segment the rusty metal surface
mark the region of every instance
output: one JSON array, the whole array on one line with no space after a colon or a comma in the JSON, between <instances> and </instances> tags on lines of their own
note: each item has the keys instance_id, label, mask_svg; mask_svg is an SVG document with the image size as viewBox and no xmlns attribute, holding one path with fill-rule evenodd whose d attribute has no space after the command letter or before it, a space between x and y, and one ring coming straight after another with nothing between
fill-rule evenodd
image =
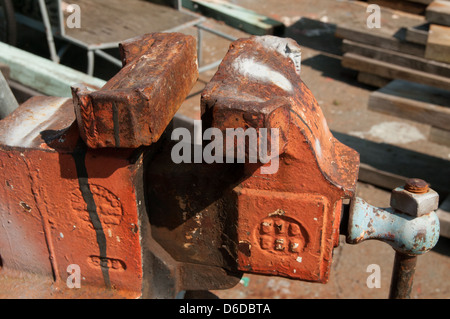
<instances>
[{"instance_id":1,"label":"rusty metal surface","mask_svg":"<svg viewBox=\"0 0 450 319\"><path fill-rule=\"evenodd\" d=\"M134 148L144 145L150 145L157 141L188 94L198 78L196 47L196 42L194 37L178 33L152 33L123 42L120 46L123 64L123 68L98 91L92 92L82 86L72 87L74 105L81 136L88 146L92 148L114 147L127 148Z\"/></svg>"},{"instance_id":2,"label":"rusty metal surface","mask_svg":"<svg viewBox=\"0 0 450 319\"><path fill-rule=\"evenodd\" d=\"M390 299L409 299L411 293L416 266L417 260L417 256L410 256L400 253L396 253L395 256L389 296Z\"/></svg>"},{"instance_id":3,"label":"rusty metal surface","mask_svg":"<svg viewBox=\"0 0 450 319\"><path fill-rule=\"evenodd\" d=\"M47 106L53 106L50 123L40 121L19 141L0 144L0 177L3 182L0 188L0 220L4 226L0 236L2 268L39 274L54 281L54 286L65 288L68 265L75 264L79 266L83 277L82 284L87 287L97 287L119 291L129 297L140 297L142 284L142 267L138 220L136 190L133 180L140 163L133 158L131 150L88 150L80 138L72 108L63 103L61 107L55 107L55 97L42 97L32 99L17 109L14 115L0 122L0 132L21 126L15 120L32 115L35 120L49 115Z\"/></svg>"},{"instance_id":4,"label":"rusty metal surface","mask_svg":"<svg viewBox=\"0 0 450 319\"><path fill-rule=\"evenodd\" d=\"M202 118L205 129L211 127L219 128L224 132L229 128L279 128L279 170L273 174L263 175L259 170L261 163L245 163L241 182L233 190L233 199L237 216L235 230L237 246L237 266L240 271L280 276L311 281L324 282L328 280L333 247L337 245L342 199L351 197L354 191L358 170L359 158L356 152L339 143L331 134L318 104L300 77L299 46L292 40L266 36L238 40L233 42L219 69L202 93Z\"/></svg>"}]
</instances>

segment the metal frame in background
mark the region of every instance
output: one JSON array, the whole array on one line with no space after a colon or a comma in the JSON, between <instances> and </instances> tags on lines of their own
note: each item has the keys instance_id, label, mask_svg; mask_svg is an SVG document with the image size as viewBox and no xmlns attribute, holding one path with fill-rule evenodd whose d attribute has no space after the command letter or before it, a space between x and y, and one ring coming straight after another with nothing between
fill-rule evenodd
<instances>
[{"instance_id":1,"label":"metal frame in background","mask_svg":"<svg viewBox=\"0 0 450 319\"><path fill-rule=\"evenodd\" d=\"M52 61L59 63L62 56L68 49L71 43L87 50L87 69L86 73L91 76L94 74L95 56L96 55L122 68L122 61L103 50L115 49L123 39L118 40L117 42L103 43L92 45L88 44L70 36L65 33L64 18L61 5L61 0L56 0L59 19L58 27L52 27L49 16L47 5L44 0L38 0L42 18L42 22L33 19L18 13L15 14L17 22L23 24L40 31L45 32L50 53L50 57ZM207 18L189 11L183 8L180 0L177 0L173 9L196 18L195 20L188 22L162 32L178 32L183 29L189 27L197 27L197 46L199 73L202 73L218 66L221 62L221 59L206 65L201 66L202 54L202 44L203 32L207 32L226 39L232 41L236 40L237 38L225 33L210 28L203 25ZM62 39L70 42L58 51L55 44L55 38Z\"/></svg>"}]
</instances>

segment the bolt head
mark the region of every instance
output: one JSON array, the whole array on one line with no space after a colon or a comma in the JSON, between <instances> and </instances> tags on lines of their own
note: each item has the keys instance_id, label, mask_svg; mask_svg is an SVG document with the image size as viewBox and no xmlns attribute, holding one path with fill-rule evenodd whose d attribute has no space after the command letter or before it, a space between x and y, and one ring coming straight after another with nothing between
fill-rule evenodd
<instances>
[{"instance_id":1,"label":"bolt head","mask_svg":"<svg viewBox=\"0 0 450 319\"><path fill-rule=\"evenodd\" d=\"M401 212L409 215L415 217L419 217L434 211L438 209L439 200L439 196L437 192L431 189L430 190L427 185L428 190L424 193L416 193L406 190L405 187L398 187L392 191L390 203L391 207Z\"/></svg>"}]
</instances>

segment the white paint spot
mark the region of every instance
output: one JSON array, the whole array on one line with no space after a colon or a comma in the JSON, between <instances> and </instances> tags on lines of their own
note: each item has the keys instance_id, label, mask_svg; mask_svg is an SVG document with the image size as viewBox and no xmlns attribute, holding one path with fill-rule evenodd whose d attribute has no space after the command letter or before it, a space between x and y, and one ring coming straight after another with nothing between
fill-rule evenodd
<instances>
[{"instance_id":1,"label":"white paint spot","mask_svg":"<svg viewBox=\"0 0 450 319\"><path fill-rule=\"evenodd\" d=\"M377 137L381 139L385 142L396 144L404 144L417 141L426 139L424 135L415 127L406 123L398 122L384 122L379 124L372 126L368 133L372 136Z\"/></svg>"},{"instance_id":2,"label":"white paint spot","mask_svg":"<svg viewBox=\"0 0 450 319\"><path fill-rule=\"evenodd\" d=\"M302 261L302 257L298 256L296 259L297 262L301 263Z\"/></svg>"},{"instance_id":3,"label":"white paint spot","mask_svg":"<svg viewBox=\"0 0 450 319\"><path fill-rule=\"evenodd\" d=\"M60 237L63 238L64 238L64 236L62 232L60 232Z\"/></svg>"},{"instance_id":4,"label":"white paint spot","mask_svg":"<svg viewBox=\"0 0 450 319\"><path fill-rule=\"evenodd\" d=\"M265 65L255 61L251 58L242 58L238 57L232 64L234 69L241 74L255 81L259 81L267 83L271 83L276 85L285 91L289 92L293 90L292 85L288 79L285 76L278 72L273 70Z\"/></svg>"},{"instance_id":5,"label":"white paint spot","mask_svg":"<svg viewBox=\"0 0 450 319\"><path fill-rule=\"evenodd\" d=\"M265 36L256 37L256 41L260 43L266 48L276 51L286 57L290 58L294 64L295 68L297 74L300 75L301 69L301 49L295 41L291 39L287 38L282 38L274 36L267 35Z\"/></svg>"},{"instance_id":6,"label":"white paint spot","mask_svg":"<svg viewBox=\"0 0 450 319\"><path fill-rule=\"evenodd\" d=\"M384 122L379 124L372 126L368 132L354 131L349 132L350 135L365 139L368 135L380 139L384 142L394 144L405 144L416 141L425 140L426 138L416 127L406 123L398 122Z\"/></svg>"},{"instance_id":7,"label":"white paint spot","mask_svg":"<svg viewBox=\"0 0 450 319\"><path fill-rule=\"evenodd\" d=\"M315 148L317 156L320 158L322 157L322 153L321 146L319 139L316 138L315 141Z\"/></svg>"}]
</instances>

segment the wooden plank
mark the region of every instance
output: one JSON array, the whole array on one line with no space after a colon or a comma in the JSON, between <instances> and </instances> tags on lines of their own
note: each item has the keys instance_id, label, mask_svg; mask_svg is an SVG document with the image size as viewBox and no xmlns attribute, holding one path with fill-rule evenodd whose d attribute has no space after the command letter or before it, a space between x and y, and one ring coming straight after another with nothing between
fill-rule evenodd
<instances>
[{"instance_id":1,"label":"wooden plank","mask_svg":"<svg viewBox=\"0 0 450 319\"><path fill-rule=\"evenodd\" d=\"M1 42L0 43L0 62L9 66L10 70L10 78L15 81L35 90L47 95L66 97L72 97L70 86L75 84L82 83L94 89L100 89L106 82L103 80L89 76L86 74L56 63L44 58L32 54Z\"/></svg>"},{"instance_id":2,"label":"wooden plank","mask_svg":"<svg viewBox=\"0 0 450 319\"><path fill-rule=\"evenodd\" d=\"M125 6L123 0L77 0L76 4L80 6L81 12L81 28L65 28L65 32L67 36L82 42L86 45L113 44L147 33L166 31L188 23L197 20L193 15L178 11L170 7L153 3L147 1L133 0L127 0ZM64 11L64 21L72 13Z\"/></svg>"},{"instance_id":3,"label":"wooden plank","mask_svg":"<svg viewBox=\"0 0 450 319\"><path fill-rule=\"evenodd\" d=\"M428 5L432 2L434 1L432 0L408 0L411 2L419 3Z\"/></svg>"},{"instance_id":4,"label":"wooden plank","mask_svg":"<svg viewBox=\"0 0 450 319\"><path fill-rule=\"evenodd\" d=\"M362 72L358 72L358 74L357 78L358 82L368 85L380 88L386 86L391 80L373 74Z\"/></svg>"},{"instance_id":5,"label":"wooden plank","mask_svg":"<svg viewBox=\"0 0 450 319\"><path fill-rule=\"evenodd\" d=\"M426 47L425 58L447 63L450 63L450 27L444 26L434 25L430 25L430 28Z\"/></svg>"},{"instance_id":6,"label":"wooden plank","mask_svg":"<svg viewBox=\"0 0 450 319\"><path fill-rule=\"evenodd\" d=\"M448 90L450 87L450 79L446 77L431 74L421 71L417 71L413 69L365 57L350 53L345 53L342 60L342 66L348 68L363 72L370 73L386 78L393 79L400 79L408 81L415 82L436 87Z\"/></svg>"},{"instance_id":7,"label":"wooden plank","mask_svg":"<svg viewBox=\"0 0 450 319\"><path fill-rule=\"evenodd\" d=\"M428 22L427 24L423 24L418 26L410 27L409 26L406 30L406 35L405 37L406 41L422 45L426 45L428 37L429 26Z\"/></svg>"},{"instance_id":8,"label":"wooden plank","mask_svg":"<svg viewBox=\"0 0 450 319\"><path fill-rule=\"evenodd\" d=\"M450 77L450 64L435 61L431 61L427 59L380 48L350 41L348 40L344 40L342 46L342 51L355 54L366 57L414 69L415 70L434 74L446 77Z\"/></svg>"},{"instance_id":9,"label":"wooden plank","mask_svg":"<svg viewBox=\"0 0 450 319\"><path fill-rule=\"evenodd\" d=\"M416 121L446 130L450 130L450 91L440 89L420 84L399 80L394 80L386 86L378 90L371 93L368 104L369 109L387 114L392 115L411 120Z\"/></svg>"},{"instance_id":10,"label":"wooden plank","mask_svg":"<svg viewBox=\"0 0 450 319\"><path fill-rule=\"evenodd\" d=\"M231 26L253 35L282 35L284 31L285 27L283 23L266 16L259 14L256 12L222 0L182 0L182 5L186 8L217 20L222 21Z\"/></svg>"},{"instance_id":11,"label":"wooden plank","mask_svg":"<svg viewBox=\"0 0 450 319\"><path fill-rule=\"evenodd\" d=\"M394 37L382 37L376 34L377 33L372 33L359 29L348 28L343 26L337 26L336 31L336 36L341 38L350 40L352 41L375 46L384 49L396 51L405 53L410 54L416 56L423 57L425 53L425 46L400 40ZM402 31L405 33L402 37L402 39L406 39L406 31Z\"/></svg>"},{"instance_id":12,"label":"wooden plank","mask_svg":"<svg viewBox=\"0 0 450 319\"><path fill-rule=\"evenodd\" d=\"M407 177L402 176L385 171L377 169L365 163L360 163L360 166L358 180L367 183L371 184L375 186L391 190L397 187L405 184Z\"/></svg>"},{"instance_id":13,"label":"wooden plank","mask_svg":"<svg viewBox=\"0 0 450 319\"><path fill-rule=\"evenodd\" d=\"M450 26L450 2L448 1L439 0L435 0L427 7L425 16L427 21L431 22L429 23L439 24L443 25Z\"/></svg>"},{"instance_id":14,"label":"wooden plank","mask_svg":"<svg viewBox=\"0 0 450 319\"><path fill-rule=\"evenodd\" d=\"M333 131L333 136L346 145L356 150L360 155L360 160L362 164L360 171L360 180L382 187L382 184L389 186L385 188L392 189L393 185L398 186L402 185L406 179L414 177L423 179L430 183L431 187L437 191L443 193L449 193L450 191L450 161L446 159L436 157L399 147L394 145L383 143L379 143L342 133Z\"/></svg>"},{"instance_id":15,"label":"wooden plank","mask_svg":"<svg viewBox=\"0 0 450 319\"><path fill-rule=\"evenodd\" d=\"M382 0L367 0L368 3L375 4L395 10L397 10L414 14L424 14L427 6L426 4L414 2L412 1L402 1Z\"/></svg>"},{"instance_id":16,"label":"wooden plank","mask_svg":"<svg viewBox=\"0 0 450 319\"><path fill-rule=\"evenodd\" d=\"M367 4L363 5L356 0L355 2L348 2L348 7L359 13L356 17L351 16L343 22L338 24L336 28L336 36L345 39L374 46L385 49L402 52L408 54L423 57L425 52L425 46L414 43L406 42L406 28L412 27L426 23L426 20L421 16L404 13L386 8L382 7L380 13L381 19L380 24L380 28L369 28L367 24L368 12L366 14Z\"/></svg>"},{"instance_id":17,"label":"wooden plank","mask_svg":"<svg viewBox=\"0 0 450 319\"><path fill-rule=\"evenodd\" d=\"M445 237L450 238L450 196L447 196L443 201L440 206L436 213L439 219L440 225L440 235Z\"/></svg>"},{"instance_id":18,"label":"wooden plank","mask_svg":"<svg viewBox=\"0 0 450 319\"><path fill-rule=\"evenodd\" d=\"M430 132L428 139L432 142L444 145L450 147L450 131L446 130L443 130L435 127L431 127Z\"/></svg>"}]
</instances>

